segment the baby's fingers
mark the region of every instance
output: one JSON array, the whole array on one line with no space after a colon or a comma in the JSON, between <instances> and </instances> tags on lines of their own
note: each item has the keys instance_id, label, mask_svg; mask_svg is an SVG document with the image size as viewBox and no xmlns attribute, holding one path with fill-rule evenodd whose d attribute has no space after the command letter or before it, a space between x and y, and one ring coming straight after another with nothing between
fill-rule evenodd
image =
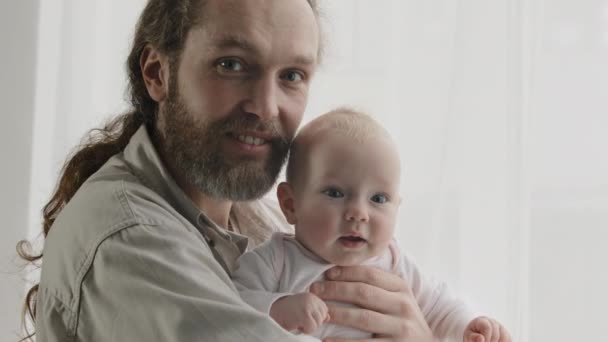
<instances>
[{"instance_id":1,"label":"baby's fingers","mask_svg":"<svg viewBox=\"0 0 608 342\"><path fill-rule=\"evenodd\" d=\"M317 297L316 296L317 302L316 300L316 305L315 312L318 314L319 318L317 321L320 325L329 321L329 311L327 306L325 302L321 299Z\"/></svg>"},{"instance_id":2,"label":"baby's fingers","mask_svg":"<svg viewBox=\"0 0 608 342\"><path fill-rule=\"evenodd\" d=\"M498 341L498 329L493 332L494 328L494 323L489 318L483 317L477 317L470 323L465 334L465 340L475 342L494 342Z\"/></svg>"},{"instance_id":3,"label":"baby's fingers","mask_svg":"<svg viewBox=\"0 0 608 342\"><path fill-rule=\"evenodd\" d=\"M500 337L499 342L511 342L512 340L510 335L508 331L501 325L500 326Z\"/></svg>"},{"instance_id":4,"label":"baby's fingers","mask_svg":"<svg viewBox=\"0 0 608 342\"><path fill-rule=\"evenodd\" d=\"M468 330L465 334L464 342L486 342L486 341L483 335L481 334L469 331Z\"/></svg>"},{"instance_id":5,"label":"baby's fingers","mask_svg":"<svg viewBox=\"0 0 608 342\"><path fill-rule=\"evenodd\" d=\"M309 318L311 319L306 319L303 323L298 329L300 331L306 334L311 334L316 330L319 325L313 318Z\"/></svg>"},{"instance_id":6,"label":"baby's fingers","mask_svg":"<svg viewBox=\"0 0 608 342\"><path fill-rule=\"evenodd\" d=\"M312 317L317 327L319 326L328 320L328 318L327 309L323 310L323 308L319 308L312 313Z\"/></svg>"},{"instance_id":7,"label":"baby's fingers","mask_svg":"<svg viewBox=\"0 0 608 342\"><path fill-rule=\"evenodd\" d=\"M321 309L320 314L322 318L321 324L326 323L330 320L330 317L329 312L327 306L323 306L322 311Z\"/></svg>"},{"instance_id":8,"label":"baby's fingers","mask_svg":"<svg viewBox=\"0 0 608 342\"><path fill-rule=\"evenodd\" d=\"M501 326L497 321L492 319L491 321L492 327L492 331L491 339L488 341L495 342L499 342L501 337L501 335L500 330Z\"/></svg>"}]
</instances>

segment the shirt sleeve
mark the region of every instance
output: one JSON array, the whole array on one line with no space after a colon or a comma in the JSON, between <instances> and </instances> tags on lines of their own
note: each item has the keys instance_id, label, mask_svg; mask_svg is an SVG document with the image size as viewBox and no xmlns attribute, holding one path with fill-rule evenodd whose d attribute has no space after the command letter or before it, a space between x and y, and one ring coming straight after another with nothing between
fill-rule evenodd
<instances>
[{"instance_id":1,"label":"shirt sleeve","mask_svg":"<svg viewBox=\"0 0 608 342\"><path fill-rule=\"evenodd\" d=\"M244 253L238 260L238 268L233 274L233 281L243 300L259 311L268 315L271 307L274 302L280 298L292 294L278 292L279 278L281 272L280 267L284 261L281 252L281 234L277 233L269 240L251 251Z\"/></svg>"},{"instance_id":2,"label":"shirt sleeve","mask_svg":"<svg viewBox=\"0 0 608 342\"><path fill-rule=\"evenodd\" d=\"M453 295L449 290L446 284L430 277L425 277L416 265L403 252L397 268L411 288L413 293L422 312L434 335L441 341L447 340L461 341L464 335L465 328L475 316L468 306L464 302Z\"/></svg>"},{"instance_id":3,"label":"shirt sleeve","mask_svg":"<svg viewBox=\"0 0 608 342\"><path fill-rule=\"evenodd\" d=\"M312 341L307 337L291 335L266 315L253 309L240 298L228 275L216 261L208 247L196 233L180 227L138 225L120 231L106 239L99 247L92 265L82 283L77 333L80 340L115 341L155 341L162 342L207 341Z\"/></svg>"}]
</instances>

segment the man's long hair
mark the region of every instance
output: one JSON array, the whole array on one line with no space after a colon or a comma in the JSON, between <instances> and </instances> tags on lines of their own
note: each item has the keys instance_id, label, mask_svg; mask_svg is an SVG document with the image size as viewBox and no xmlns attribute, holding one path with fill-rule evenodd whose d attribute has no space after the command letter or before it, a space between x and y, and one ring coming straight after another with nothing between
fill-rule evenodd
<instances>
[{"instance_id":1,"label":"man's long hair","mask_svg":"<svg viewBox=\"0 0 608 342\"><path fill-rule=\"evenodd\" d=\"M85 181L113 156L123 150L132 136L142 124L153 125L159 105L148 95L140 67L140 59L145 47L149 44L168 56L170 63L176 63L184 46L187 33L201 18L202 0L149 0L137 23L132 48L127 61L127 69L129 80L129 92L132 108L130 112L120 115L100 129L90 130L83 144L76 149L64 165L53 195L43 209L43 234L45 239L57 216ZM36 318L36 300L39 284L35 284L27 293L22 314L22 326L26 335L21 341L30 339L36 333L28 331L26 323L27 315L34 323ZM43 253L37 254L33 253L30 242L22 239L17 246L17 251L20 257L39 268Z\"/></svg>"},{"instance_id":2,"label":"man's long hair","mask_svg":"<svg viewBox=\"0 0 608 342\"><path fill-rule=\"evenodd\" d=\"M123 151L131 138L141 125L145 124L150 129L154 129L159 104L151 98L147 91L140 66L141 56L146 46L150 45L168 58L172 70L176 70L188 34L192 28L203 23L205 19L204 12L205 0L149 0L137 23L132 48L127 61L127 71L129 79L129 92L132 110L117 117L101 128L91 130L81 145L76 148L63 167L56 187L50 201L43 207L43 234L45 239L57 216L85 181L114 155ZM28 315L33 323L36 319L36 299L39 286L39 282L28 291L22 313L22 327L26 335L21 341L30 339L36 333L28 331L26 321ZM39 268L42 261L43 253L37 254L33 252L29 241L23 240L16 245L19 256ZM317 0L307 0L314 12L318 16Z\"/></svg>"}]
</instances>

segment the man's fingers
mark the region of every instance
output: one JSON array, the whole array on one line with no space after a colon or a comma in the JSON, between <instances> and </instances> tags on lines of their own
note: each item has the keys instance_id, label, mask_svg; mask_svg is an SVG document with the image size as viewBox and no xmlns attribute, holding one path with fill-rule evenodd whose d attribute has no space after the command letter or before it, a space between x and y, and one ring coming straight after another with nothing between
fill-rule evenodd
<instances>
[{"instance_id":1,"label":"man's fingers","mask_svg":"<svg viewBox=\"0 0 608 342\"><path fill-rule=\"evenodd\" d=\"M368 332L391 336L401 336L405 327L405 321L401 319L394 317L381 314L375 311L357 308L343 307L328 305L330 320L328 322L340 325L351 327ZM378 340L374 339L373 341L375 342Z\"/></svg>"},{"instance_id":2,"label":"man's fingers","mask_svg":"<svg viewBox=\"0 0 608 342\"><path fill-rule=\"evenodd\" d=\"M363 283L351 282L329 281L315 283L310 287L310 291L322 299L350 303L374 311L392 315L400 315L404 316L410 313L413 299L404 293L390 292L378 287Z\"/></svg>"},{"instance_id":3,"label":"man's fingers","mask_svg":"<svg viewBox=\"0 0 608 342\"><path fill-rule=\"evenodd\" d=\"M335 267L329 270L325 273L327 278L330 280L350 282L361 282L393 292L403 292L410 291L405 281L397 275L375 268L367 266L349 266L347 267Z\"/></svg>"}]
</instances>

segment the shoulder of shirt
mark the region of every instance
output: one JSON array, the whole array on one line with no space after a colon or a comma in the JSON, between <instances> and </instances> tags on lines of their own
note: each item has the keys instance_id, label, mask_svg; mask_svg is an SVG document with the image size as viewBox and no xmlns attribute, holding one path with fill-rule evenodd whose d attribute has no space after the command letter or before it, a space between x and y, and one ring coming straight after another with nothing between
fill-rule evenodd
<instances>
[{"instance_id":1,"label":"shoulder of shirt","mask_svg":"<svg viewBox=\"0 0 608 342\"><path fill-rule=\"evenodd\" d=\"M144 184L117 155L111 159L86 181L62 210L53 224L45 241L43 263L40 286L41 290L50 292L65 304L70 303L80 286L78 279L82 279L93 263L100 245L125 229L144 226L186 227L184 219L159 195Z\"/></svg>"}]
</instances>

